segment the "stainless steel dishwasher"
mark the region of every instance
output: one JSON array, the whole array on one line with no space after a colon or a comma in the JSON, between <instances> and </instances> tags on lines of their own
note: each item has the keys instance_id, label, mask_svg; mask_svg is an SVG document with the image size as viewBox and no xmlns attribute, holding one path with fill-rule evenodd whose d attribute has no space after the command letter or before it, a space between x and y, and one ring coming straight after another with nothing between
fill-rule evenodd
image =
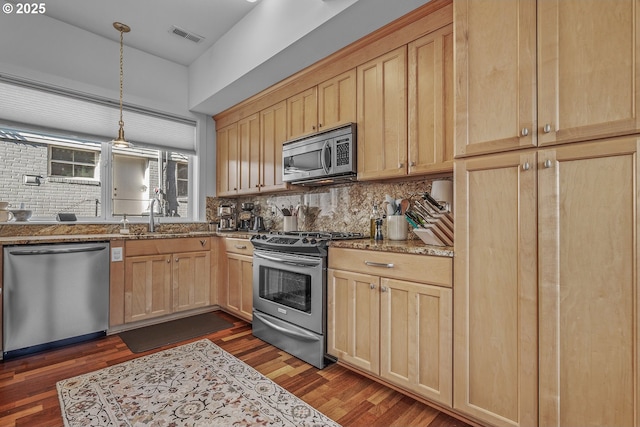
<instances>
[{"instance_id":1,"label":"stainless steel dishwasher","mask_svg":"<svg viewBox=\"0 0 640 427\"><path fill-rule=\"evenodd\" d=\"M20 245L4 247L3 262L3 355L5 359L61 345L79 341L105 334L108 327L109 287L109 242L104 242L90 243L70 243L39 245Z\"/></svg>"}]
</instances>

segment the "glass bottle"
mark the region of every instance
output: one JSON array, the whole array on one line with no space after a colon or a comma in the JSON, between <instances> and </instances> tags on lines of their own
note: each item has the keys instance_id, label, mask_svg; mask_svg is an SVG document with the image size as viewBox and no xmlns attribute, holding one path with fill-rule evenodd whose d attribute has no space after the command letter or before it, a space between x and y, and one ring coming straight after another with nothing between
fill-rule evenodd
<instances>
[{"instance_id":1,"label":"glass bottle","mask_svg":"<svg viewBox=\"0 0 640 427\"><path fill-rule=\"evenodd\" d=\"M379 213L378 204L374 202L372 212L370 216L370 238L373 240L376 234L376 220L381 217Z\"/></svg>"},{"instance_id":2,"label":"glass bottle","mask_svg":"<svg viewBox=\"0 0 640 427\"><path fill-rule=\"evenodd\" d=\"M129 222L125 213L121 222L120 234L129 234Z\"/></svg>"}]
</instances>

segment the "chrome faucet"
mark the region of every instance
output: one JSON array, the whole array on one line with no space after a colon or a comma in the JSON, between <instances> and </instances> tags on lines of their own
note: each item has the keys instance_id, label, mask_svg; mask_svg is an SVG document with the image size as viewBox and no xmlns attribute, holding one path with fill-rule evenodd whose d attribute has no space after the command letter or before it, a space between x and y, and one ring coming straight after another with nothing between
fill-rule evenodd
<instances>
[{"instance_id":1,"label":"chrome faucet","mask_svg":"<svg viewBox=\"0 0 640 427\"><path fill-rule=\"evenodd\" d=\"M159 200L156 198L151 199L150 210L149 223L148 232L155 232L155 219L154 215L155 203Z\"/></svg>"}]
</instances>

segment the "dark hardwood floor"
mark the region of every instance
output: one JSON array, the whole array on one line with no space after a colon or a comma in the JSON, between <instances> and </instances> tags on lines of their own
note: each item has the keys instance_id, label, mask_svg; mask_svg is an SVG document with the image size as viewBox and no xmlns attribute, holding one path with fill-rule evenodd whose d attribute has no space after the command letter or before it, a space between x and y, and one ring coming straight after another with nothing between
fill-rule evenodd
<instances>
[{"instance_id":1,"label":"dark hardwood floor","mask_svg":"<svg viewBox=\"0 0 640 427\"><path fill-rule=\"evenodd\" d=\"M464 427L468 425L407 396L336 364L319 370L252 336L250 324L222 312L225 318L234 324L233 328L197 338L207 338L336 421L344 426L411 426L432 427L455 426ZM39 427L63 425L56 388L57 381L96 370L197 339L190 340L144 353L133 354L116 334L101 339L6 361L0 362L0 426L18 426Z\"/></svg>"}]
</instances>

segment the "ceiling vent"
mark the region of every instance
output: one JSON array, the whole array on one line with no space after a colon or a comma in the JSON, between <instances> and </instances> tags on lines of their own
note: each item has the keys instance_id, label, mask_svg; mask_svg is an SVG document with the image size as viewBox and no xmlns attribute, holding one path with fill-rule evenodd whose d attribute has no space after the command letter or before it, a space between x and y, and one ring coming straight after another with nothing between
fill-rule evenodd
<instances>
[{"instance_id":1,"label":"ceiling vent","mask_svg":"<svg viewBox=\"0 0 640 427\"><path fill-rule=\"evenodd\" d=\"M170 29L169 28L169 32L182 38L186 39L195 43L197 43L201 42L204 38L204 37L188 31L179 27L172 25Z\"/></svg>"}]
</instances>

